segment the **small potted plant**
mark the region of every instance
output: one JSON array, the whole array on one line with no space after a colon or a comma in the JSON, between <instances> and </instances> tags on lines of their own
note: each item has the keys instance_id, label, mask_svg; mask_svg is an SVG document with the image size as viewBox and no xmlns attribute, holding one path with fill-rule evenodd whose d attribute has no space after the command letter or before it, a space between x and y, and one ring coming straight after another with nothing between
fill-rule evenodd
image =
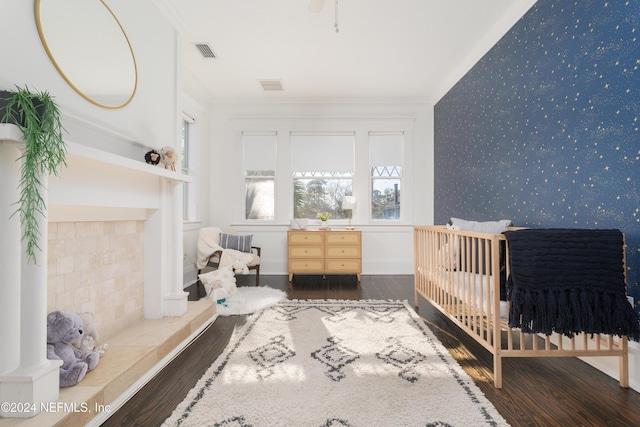
<instances>
[{"instance_id":1,"label":"small potted plant","mask_svg":"<svg viewBox=\"0 0 640 427\"><path fill-rule=\"evenodd\" d=\"M326 212L322 213L317 213L316 218L320 219L321 221L321 229L326 229L327 227L327 222L330 216L330 213Z\"/></svg>"},{"instance_id":2,"label":"small potted plant","mask_svg":"<svg viewBox=\"0 0 640 427\"><path fill-rule=\"evenodd\" d=\"M0 91L0 123L6 123L15 124L21 131L25 142L25 146L21 156L16 160L21 160L20 173L20 198L17 202L18 207L15 213L19 213L23 232L22 238L26 243L26 254L29 261L36 263L35 250L40 249L37 243L40 233L36 215L44 213L46 206L40 192L43 188L41 177L51 174L57 174L58 168L63 163L66 167L66 146L63 139L63 129L61 123L60 111L52 96L47 91L33 92L27 87L22 88L17 86L14 91Z\"/></svg>"}]
</instances>

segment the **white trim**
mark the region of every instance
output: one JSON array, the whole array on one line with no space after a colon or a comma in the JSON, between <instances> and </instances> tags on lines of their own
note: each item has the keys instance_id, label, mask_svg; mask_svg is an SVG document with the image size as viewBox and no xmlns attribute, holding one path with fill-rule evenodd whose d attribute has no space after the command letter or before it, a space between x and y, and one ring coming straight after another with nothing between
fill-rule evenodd
<instances>
[{"instance_id":1,"label":"white trim","mask_svg":"<svg viewBox=\"0 0 640 427\"><path fill-rule=\"evenodd\" d=\"M194 124L196 120L192 117L186 113L184 112L182 112L182 118L185 122L186 121L191 124Z\"/></svg>"}]
</instances>

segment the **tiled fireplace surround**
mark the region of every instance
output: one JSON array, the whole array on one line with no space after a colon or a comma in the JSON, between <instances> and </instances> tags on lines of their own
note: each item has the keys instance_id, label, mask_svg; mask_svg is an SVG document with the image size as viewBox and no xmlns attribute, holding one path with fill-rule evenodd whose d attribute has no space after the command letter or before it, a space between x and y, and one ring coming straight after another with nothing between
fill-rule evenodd
<instances>
[{"instance_id":1,"label":"tiled fireplace surround","mask_svg":"<svg viewBox=\"0 0 640 427\"><path fill-rule=\"evenodd\" d=\"M57 372L58 364L46 360L46 314L55 309L94 313L101 342L110 343L109 358L127 360L126 342L133 342L143 363L135 369L142 377L159 357L182 345L194 329L192 306L187 304L187 295L182 288L182 183L191 181L187 175L148 165L143 162L68 141L67 166L61 169L58 176L45 177L47 216L40 221L40 227L44 232L38 245L43 249L36 265L27 262L20 246L19 220L16 215L0 223L3 244L0 248L0 283L0 324L0 339L7 344L0 349L0 394L3 401L48 402L58 400ZM14 125L0 125L0 176L4 189L0 195L0 216L9 218L18 197L19 157L23 144L19 130ZM182 331L169 341L159 341L130 327L142 320L154 329ZM122 393L123 383L103 390L99 398L108 403ZM90 380L83 389L98 398ZM74 387L69 398L82 391ZM154 351L154 345L161 345L162 349ZM34 416L23 412L20 417Z\"/></svg>"},{"instance_id":2,"label":"tiled fireplace surround","mask_svg":"<svg viewBox=\"0 0 640 427\"><path fill-rule=\"evenodd\" d=\"M101 341L108 342L108 338L144 317L144 221L122 220L118 221L59 222L49 223L48 238L47 312L58 310L93 313L97 330L99 331Z\"/></svg>"}]
</instances>

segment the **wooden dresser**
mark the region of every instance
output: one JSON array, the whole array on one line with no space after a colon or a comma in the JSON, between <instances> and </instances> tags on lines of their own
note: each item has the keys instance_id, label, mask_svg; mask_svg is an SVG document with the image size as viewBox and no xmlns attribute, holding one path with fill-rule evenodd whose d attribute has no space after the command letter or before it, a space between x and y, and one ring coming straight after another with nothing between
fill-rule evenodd
<instances>
[{"instance_id":1,"label":"wooden dresser","mask_svg":"<svg viewBox=\"0 0 640 427\"><path fill-rule=\"evenodd\" d=\"M294 274L356 274L358 282L360 278L362 269L361 230L288 230L288 265L289 281L291 281Z\"/></svg>"}]
</instances>

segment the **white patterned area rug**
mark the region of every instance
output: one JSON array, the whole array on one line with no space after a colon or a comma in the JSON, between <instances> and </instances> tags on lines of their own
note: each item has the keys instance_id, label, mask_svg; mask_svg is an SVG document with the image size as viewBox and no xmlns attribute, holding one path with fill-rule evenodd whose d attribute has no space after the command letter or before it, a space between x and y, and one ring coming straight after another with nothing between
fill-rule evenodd
<instances>
[{"instance_id":1,"label":"white patterned area rug","mask_svg":"<svg viewBox=\"0 0 640 427\"><path fill-rule=\"evenodd\" d=\"M358 301L293 300L285 301L251 315L243 326L235 331L228 346L163 425L168 426L285 427L460 426L507 426L506 422L406 302L370 300Z\"/></svg>"}]
</instances>

